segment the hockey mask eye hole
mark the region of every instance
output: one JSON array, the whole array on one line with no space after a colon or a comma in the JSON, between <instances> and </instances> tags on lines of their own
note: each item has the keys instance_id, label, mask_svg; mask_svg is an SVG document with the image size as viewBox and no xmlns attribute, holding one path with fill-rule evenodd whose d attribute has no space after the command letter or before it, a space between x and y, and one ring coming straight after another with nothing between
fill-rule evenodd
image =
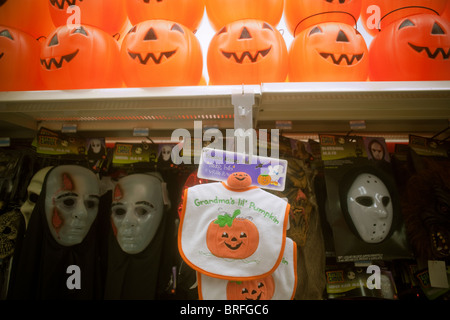
<instances>
[{"instance_id":1,"label":"hockey mask eye hole","mask_svg":"<svg viewBox=\"0 0 450 320\"><path fill-rule=\"evenodd\" d=\"M363 206L367 207L371 207L374 203L373 198L368 196L360 196L355 199L357 203Z\"/></svg>"}]
</instances>

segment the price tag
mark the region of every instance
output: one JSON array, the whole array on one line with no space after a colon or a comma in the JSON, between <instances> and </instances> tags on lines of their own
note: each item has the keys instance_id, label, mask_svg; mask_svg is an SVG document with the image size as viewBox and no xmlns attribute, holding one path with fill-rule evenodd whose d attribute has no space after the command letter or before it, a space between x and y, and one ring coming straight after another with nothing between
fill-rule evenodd
<instances>
[{"instance_id":1,"label":"price tag","mask_svg":"<svg viewBox=\"0 0 450 320\"><path fill-rule=\"evenodd\" d=\"M432 287L439 288L449 288L448 277L446 267L446 265L444 261L433 261L429 260L428 263L428 267L430 282Z\"/></svg>"}]
</instances>

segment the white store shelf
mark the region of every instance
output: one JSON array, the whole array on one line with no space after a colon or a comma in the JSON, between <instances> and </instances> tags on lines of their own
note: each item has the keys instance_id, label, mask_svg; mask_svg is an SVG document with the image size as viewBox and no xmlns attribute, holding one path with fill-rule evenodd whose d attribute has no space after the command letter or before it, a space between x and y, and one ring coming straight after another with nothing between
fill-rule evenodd
<instances>
[{"instance_id":1,"label":"white store shelf","mask_svg":"<svg viewBox=\"0 0 450 320\"><path fill-rule=\"evenodd\" d=\"M255 94L255 103L253 115L255 128L273 128L277 120L292 121L292 132L300 132L345 131L348 127L348 122L354 120L366 120L368 130L380 132L436 132L447 126L450 118L450 81L437 81L435 82L356 82L308 83L270 83L259 86L207 86L185 87L102 89L88 90L13 92L0 92L0 136L17 136L33 134L41 126L56 130L61 129L63 123L76 123L79 131L102 131L119 135L127 135L136 127L148 127L152 132L172 130L176 128L184 128L191 129L195 120L202 121L204 126L215 126L221 128L233 128L234 120L234 108L232 104L232 96L243 92Z\"/></svg>"}]
</instances>

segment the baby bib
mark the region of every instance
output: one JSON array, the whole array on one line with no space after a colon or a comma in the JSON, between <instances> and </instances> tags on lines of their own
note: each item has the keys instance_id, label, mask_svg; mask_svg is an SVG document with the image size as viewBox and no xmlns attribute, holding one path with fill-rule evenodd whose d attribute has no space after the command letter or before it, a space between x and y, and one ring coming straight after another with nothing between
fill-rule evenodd
<instances>
[{"instance_id":1,"label":"baby bib","mask_svg":"<svg viewBox=\"0 0 450 320\"><path fill-rule=\"evenodd\" d=\"M197 272L199 298L202 300L291 300L294 298L297 284L297 248L296 243L289 238L286 238L286 244L282 260L278 267L274 273L262 278L245 281L235 281L209 277Z\"/></svg>"},{"instance_id":2,"label":"baby bib","mask_svg":"<svg viewBox=\"0 0 450 320\"><path fill-rule=\"evenodd\" d=\"M284 250L286 238L286 227L288 222L289 204L284 200L272 194L257 187L250 187L237 190L231 188L222 182L194 186L185 190L178 239L178 245L180 253L185 262L197 271L209 276L222 279L245 280L262 277L273 273L281 261Z\"/></svg>"}]
</instances>

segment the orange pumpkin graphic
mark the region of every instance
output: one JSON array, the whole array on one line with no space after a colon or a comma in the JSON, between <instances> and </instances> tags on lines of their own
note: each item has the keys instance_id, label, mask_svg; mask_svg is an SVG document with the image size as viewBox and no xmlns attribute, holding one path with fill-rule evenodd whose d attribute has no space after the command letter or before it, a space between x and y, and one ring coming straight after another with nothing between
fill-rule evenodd
<instances>
[{"instance_id":1,"label":"orange pumpkin graphic","mask_svg":"<svg viewBox=\"0 0 450 320\"><path fill-rule=\"evenodd\" d=\"M264 82L285 82L288 70L288 54L286 45L280 32L264 21L252 19L247 19L230 23L217 32L209 44L207 59L208 71L211 85L253 84L260 84Z\"/></svg>"},{"instance_id":2,"label":"orange pumpkin graphic","mask_svg":"<svg viewBox=\"0 0 450 320\"><path fill-rule=\"evenodd\" d=\"M39 70L39 58L40 46L39 42L30 35L10 27L0 26L0 91L38 90L42 87Z\"/></svg>"},{"instance_id":3,"label":"orange pumpkin graphic","mask_svg":"<svg viewBox=\"0 0 450 320\"><path fill-rule=\"evenodd\" d=\"M268 175L259 175L257 179L257 182L261 185L265 186L270 184L271 182L272 181L270 176Z\"/></svg>"},{"instance_id":4,"label":"orange pumpkin graphic","mask_svg":"<svg viewBox=\"0 0 450 320\"><path fill-rule=\"evenodd\" d=\"M128 14L130 21L133 25L137 24L146 20L160 20L160 19L173 21L184 25L192 31L195 31L199 26L203 17L205 4L204 3L205 0L126 0L126 5Z\"/></svg>"},{"instance_id":5,"label":"orange pumpkin graphic","mask_svg":"<svg viewBox=\"0 0 450 320\"><path fill-rule=\"evenodd\" d=\"M231 174L230 174L228 178L227 179L227 184L230 188L237 189L243 189L248 187L251 185L252 181L251 176L244 172L236 172Z\"/></svg>"},{"instance_id":6,"label":"orange pumpkin graphic","mask_svg":"<svg viewBox=\"0 0 450 320\"><path fill-rule=\"evenodd\" d=\"M283 0L229 0L225 1L221 0L206 0L206 11L211 24L216 31L220 30L224 26L235 21L245 19L256 19L265 21L274 26L278 25L281 19L283 12Z\"/></svg>"},{"instance_id":7,"label":"orange pumpkin graphic","mask_svg":"<svg viewBox=\"0 0 450 320\"><path fill-rule=\"evenodd\" d=\"M368 49L364 39L360 33L355 29L347 24L333 22L318 24L303 31L296 37L291 45L289 53L290 60L289 67L289 79L294 82L307 81L366 81L368 76L368 68L369 64Z\"/></svg>"},{"instance_id":8,"label":"orange pumpkin graphic","mask_svg":"<svg viewBox=\"0 0 450 320\"><path fill-rule=\"evenodd\" d=\"M213 255L223 258L240 259L245 259L252 255L258 247L259 243L259 233L255 224L251 220L236 218L240 214L240 210L236 210L231 217L227 212L223 215L219 215L218 218L210 223L207 230L206 241L208 248Z\"/></svg>"},{"instance_id":9,"label":"orange pumpkin graphic","mask_svg":"<svg viewBox=\"0 0 450 320\"><path fill-rule=\"evenodd\" d=\"M361 13L361 23L368 33L374 36L382 29L391 23L409 16L417 14L432 14L441 15L444 11L446 6L447 0L404 0L400 1L384 0L362 0ZM377 6L374 8L370 6Z\"/></svg>"},{"instance_id":10,"label":"orange pumpkin graphic","mask_svg":"<svg viewBox=\"0 0 450 320\"><path fill-rule=\"evenodd\" d=\"M287 27L290 33L295 36L303 30L317 24L327 22L339 22L347 24L351 26L355 26L359 18L361 9L361 0L285 0L285 18Z\"/></svg>"},{"instance_id":11,"label":"orange pumpkin graphic","mask_svg":"<svg viewBox=\"0 0 450 320\"><path fill-rule=\"evenodd\" d=\"M73 10L66 10L71 6L78 6L80 11L80 23L83 25L89 25L101 29L111 35L115 36L120 33L127 22L127 16L125 4L123 0L47 0L48 4L48 9L55 26L59 26L66 25L68 20L72 23L75 23L71 17L75 14Z\"/></svg>"},{"instance_id":12,"label":"orange pumpkin graphic","mask_svg":"<svg viewBox=\"0 0 450 320\"><path fill-rule=\"evenodd\" d=\"M42 77L48 89L82 89L97 88L120 87L122 83L120 75L119 60L119 45L109 34L95 27L85 26L81 25L80 27L72 28L65 26L58 27L42 44L40 57Z\"/></svg>"},{"instance_id":13,"label":"orange pumpkin graphic","mask_svg":"<svg viewBox=\"0 0 450 320\"><path fill-rule=\"evenodd\" d=\"M370 47L370 79L374 81L416 81L439 80L450 80L450 22L439 16L432 14L420 14L405 18L391 24L382 30L374 39Z\"/></svg>"},{"instance_id":14,"label":"orange pumpkin graphic","mask_svg":"<svg viewBox=\"0 0 450 320\"><path fill-rule=\"evenodd\" d=\"M227 300L271 300L274 294L275 290L275 282L271 274L266 277L261 279L242 281L228 281L226 291L227 293Z\"/></svg>"},{"instance_id":15,"label":"orange pumpkin graphic","mask_svg":"<svg viewBox=\"0 0 450 320\"><path fill-rule=\"evenodd\" d=\"M199 85L202 76L203 66L202 53L200 43L193 33L189 29L178 23L166 20L148 20L138 24L131 29L124 39L121 49L121 64L125 82L127 86L134 87L174 86L180 86Z\"/></svg>"},{"instance_id":16,"label":"orange pumpkin graphic","mask_svg":"<svg viewBox=\"0 0 450 320\"><path fill-rule=\"evenodd\" d=\"M20 30L29 34L35 39L44 38L55 28L49 13L47 3L48 0L0 0L0 24Z\"/></svg>"}]
</instances>

